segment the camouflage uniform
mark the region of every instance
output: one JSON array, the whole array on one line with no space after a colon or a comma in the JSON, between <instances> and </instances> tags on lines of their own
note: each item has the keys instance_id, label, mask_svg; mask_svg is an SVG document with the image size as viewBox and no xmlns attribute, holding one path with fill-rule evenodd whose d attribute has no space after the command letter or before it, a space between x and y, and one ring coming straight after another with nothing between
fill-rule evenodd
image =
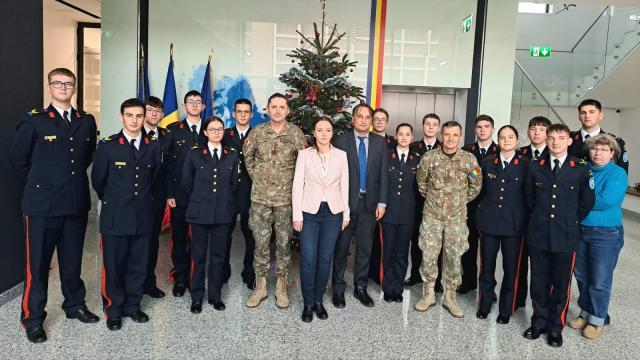
<instances>
[{"instance_id":1,"label":"camouflage uniform","mask_svg":"<svg viewBox=\"0 0 640 360\"><path fill-rule=\"evenodd\" d=\"M443 247L444 265L443 276L449 289L455 289L461 282L461 270L460 257L468 248L467 236L469 231L466 224L467 212L467 203L475 198L480 192L482 184L482 175L476 159L472 154L465 151L457 151L451 158L438 149L424 154L418 167L417 180L419 191L425 198L423 210L423 219L420 226L419 245L423 253L423 262L420 270L422 279L426 283L435 283L438 274L437 259Z\"/></svg>"},{"instance_id":2,"label":"camouflage uniform","mask_svg":"<svg viewBox=\"0 0 640 360\"><path fill-rule=\"evenodd\" d=\"M292 188L295 167L298 151L304 147L306 143L304 136L300 128L287 122L279 133L274 132L269 121L258 126L250 132L243 146L246 168L253 182L251 193L251 207L249 211L249 225L255 238L254 270L257 277L266 277L269 269L270 256L269 243L273 225L275 222L276 244L276 267L278 276L284 277L288 276L291 259L291 255L288 242L292 234L292 210L291 206Z\"/></svg>"}]
</instances>

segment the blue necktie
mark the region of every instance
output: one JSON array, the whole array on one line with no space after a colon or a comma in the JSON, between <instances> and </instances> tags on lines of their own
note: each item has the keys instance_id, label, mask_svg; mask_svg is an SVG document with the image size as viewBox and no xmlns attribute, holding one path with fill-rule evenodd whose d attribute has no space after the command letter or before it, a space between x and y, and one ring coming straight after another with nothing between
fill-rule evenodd
<instances>
[{"instance_id":1,"label":"blue necktie","mask_svg":"<svg viewBox=\"0 0 640 360\"><path fill-rule=\"evenodd\" d=\"M367 166L366 149L364 139L365 141L365 137L359 137L358 138L360 141L358 149L359 162L360 174L360 187L361 191L366 191L366 184Z\"/></svg>"}]
</instances>

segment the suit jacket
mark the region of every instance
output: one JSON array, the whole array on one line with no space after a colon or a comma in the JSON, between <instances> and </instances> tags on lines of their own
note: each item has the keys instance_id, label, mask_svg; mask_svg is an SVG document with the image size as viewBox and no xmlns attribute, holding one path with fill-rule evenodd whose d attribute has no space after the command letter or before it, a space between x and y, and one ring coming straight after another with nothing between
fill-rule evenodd
<instances>
[{"instance_id":1,"label":"suit jacket","mask_svg":"<svg viewBox=\"0 0 640 360\"><path fill-rule=\"evenodd\" d=\"M548 146L545 146L545 147L541 154L540 153L538 157L533 156L536 155L531 151L531 147L530 145L526 145L521 147L517 149L517 154L528 159L533 160L537 160L544 157L548 156L549 153Z\"/></svg>"},{"instance_id":2,"label":"suit jacket","mask_svg":"<svg viewBox=\"0 0 640 360\"><path fill-rule=\"evenodd\" d=\"M381 222L397 225L408 224L413 224L416 211L416 204L419 192L417 187L416 174L421 157L409 151L408 157L403 164L401 158L396 149L389 149L387 153L388 160L386 172L389 179L388 201L384 216L381 220Z\"/></svg>"},{"instance_id":3,"label":"suit jacket","mask_svg":"<svg viewBox=\"0 0 640 360\"><path fill-rule=\"evenodd\" d=\"M237 208L238 212L244 214L248 213L251 203L250 199L251 195L252 182L244 163L243 145L252 129L253 128L249 128L246 133L245 136L241 141L240 136L235 127L226 129L222 141L222 145L233 149L238 153L239 158L238 190L236 194Z\"/></svg>"},{"instance_id":4,"label":"suit jacket","mask_svg":"<svg viewBox=\"0 0 640 360\"><path fill-rule=\"evenodd\" d=\"M410 146L411 151L416 153L421 156L425 154L428 151L426 146L423 140L418 140L420 141L414 141ZM432 150L437 149L441 146L441 142L437 138L433 146L429 151Z\"/></svg>"},{"instance_id":5,"label":"suit jacket","mask_svg":"<svg viewBox=\"0 0 640 360\"><path fill-rule=\"evenodd\" d=\"M26 179L22 204L23 215L45 217L87 214L90 208L89 182L87 176L87 171L96 147L96 124L93 116L73 109L70 114L71 124L67 123L51 104L47 109L30 111L18 124L10 151L10 157L13 165Z\"/></svg>"},{"instance_id":6,"label":"suit jacket","mask_svg":"<svg viewBox=\"0 0 640 360\"><path fill-rule=\"evenodd\" d=\"M138 151L134 149L121 132L101 140L94 156L91 177L92 185L101 201L100 224L100 232L105 235L124 236L151 233L153 228L152 184L159 174L162 158L160 144L143 135Z\"/></svg>"},{"instance_id":7,"label":"suit jacket","mask_svg":"<svg viewBox=\"0 0 640 360\"><path fill-rule=\"evenodd\" d=\"M497 144L492 141L491 145L487 149L487 151L484 157L481 153L479 144L477 142L469 144L463 146L462 149L471 153L475 156L476 159L479 166L482 167L484 158L492 155L496 156L499 152L499 148ZM480 200L479 196L473 200L468 203L467 208L467 212L468 216L467 221L469 226L475 227L475 222L476 208Z\"/></svg>"},{"instance_id":8,"label":"suit jacket","mask_svg":"<svg viewBox=\"0 0 640 360\"><path fill-rule=\"evenodd\" d=\"M594 190L591 186L591 177L584 161L568 154L555 179L552 173L549 156L531 163L530 170L525 182L525 194L531 215L530 215L526 239L528 246L551 252L572 252L577 250L581 238L580 221L586 217L593 207L595 200Z\"/></svg>"},{"instance_id":9,"label":"suit jacket","mask_svg":"<svg viewBox=\"0 0 640 360\"><path fill-rule=\"evenodd\" d=\"M590 161L588 152L585 148L585 143L582 137L582 132L579 130L571 133L572 143L569 148L569 154L582 159L586 161ZM613 134L607 133L600 128L600 134L607 134L612 136L617 142L620 148L620 153L618 159L615 159L616 164L624 169L628 174L628 165L629 167L628 159L626 151L625 141Z\"/></svg>"},{"instance_id":10,"label":"suit jacket","mask_svg":"<svg viewBox=\"0 0 640 360\"><path fill-rule=\"evenodd\" d=\"M173 147L174 143L173 134L168 129L157 127L154 136L148 136L145 128L143 127L143 131L150 140L158 142L161 147L163 163L160 169L160 173L152 185L152 194L154 206L165 208L167 195L174 192L171 189L173 185L172 181L173 177L172 173L173 169Z\"/></svg>"},{"instance_id":11,"label":"suit jacket","mask_svg":"<svg viewBox=\"0 0 640 360\"><path fill-rule=\"evenodd\" d=\"M526 222L528 218L528 208L526 203L524 183L527 177L529 166L529 159L516 154L504 170L499 156L490 156L484 159L482 166L483 178L483 185L476 211L476 224L478 229L484 233L501 236L513 236L522 235L526 229Z\"/></svg>"},{"instance_id":12,"label":"suit jacket","mask_svg":"<svg viewBox=\"0 0 640 360\"><path fill-rule=\"evenodd\" d=\"M329 154L328 167L326 176L322 178L322 169L319 157L315 148L311 147L299 151L294 175L292 197L293 221L303 221L303 212L316 214L324 197L333 215L343 211L343 221L349 221L350 217L349 196L349 172L347 156L345 152L332 146Z\"/></svg>"},{"instance_id":13,"label":"suit jacket","mask_svg":"<svg viewBox=\"0 0 640 360\"><path fill-rule=\"evenodd\" d=\"M230 148L223 147L222 152L218 161L214 161L207 145L203 145L190 151L185 162L181 178L183 190L188 194L188 204L185 215L186 222L207 225L230 223L234 221L237 213L235 197L238 186L238 174L239 156L236 151Z\"/></svg>"},{"instance_id":14,"label":"suit jacket","mask_svg":"<svg viewBox=\"0 0 640 360\"><path fill-rule=\"evenodd\" d=\"M387 165L387 156L385 156L387 147L384 138L369 132L368 139L367 171L366 180L367 185L366 194L366 207L368 211L374 211L379 203L387 204L388 178L385 172ZM353 129L348 129L342 134L338 136L334 139L334 146L346 152L349 168L349 207L351 211L356 211L358 206L360 187L360 170L358 154L358 146L356 143Z\"/></svg>"}]
</instances>

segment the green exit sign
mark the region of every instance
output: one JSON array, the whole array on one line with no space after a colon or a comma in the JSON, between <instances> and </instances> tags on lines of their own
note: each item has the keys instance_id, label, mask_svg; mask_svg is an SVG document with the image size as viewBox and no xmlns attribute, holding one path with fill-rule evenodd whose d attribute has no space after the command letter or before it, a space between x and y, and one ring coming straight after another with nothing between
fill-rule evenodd
<instances>
[{"instance_id":1,"label":"green exit sign","mask_svg":"<svg viewBox=\"0 0 640 360\"><path fill-rule=\"evenodd\" d=\"M463 33L467 33L471 31L472 23L472 15L467 16L462 22L462 31Z\"/></svg>"},{"instance_id":2,"label":"green exit sign","mask_svg":"<svg viewBox=\"0 0 640 360\"><path fill-rule=\"evenodd\" d=\"M547 46L530 46L530 55L531 57L542 58L550 58L551 56L551 51L552 53L551 47Z\"/></svg>"}]
</instances>

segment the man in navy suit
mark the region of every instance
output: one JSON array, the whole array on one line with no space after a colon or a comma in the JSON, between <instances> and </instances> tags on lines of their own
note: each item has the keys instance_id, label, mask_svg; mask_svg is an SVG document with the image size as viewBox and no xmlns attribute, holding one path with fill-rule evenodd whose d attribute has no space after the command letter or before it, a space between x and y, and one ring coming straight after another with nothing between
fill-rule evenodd
<instances>
[{"instance_id":1,"label":"man in navy suit","mask_svg":"<svg viewBox=\"0 0 640 360\"><path fill-rule=\"evenodd\" d=\"M346 270L348 251L352 236L355 232L356 243L354 271L354 296L364 305L368 307L375 306L373 301L367 292L369 264L374 223L384 216L387 201L388 179L385 173L387 158L386 153L387 145L383 137L369 132L371 125L374 111L367 103L359 103L353 110L353 128L346 131L334 140L334 146L346 152L349 166L349 206L351 211L349 224L342 232L336 244L332 275L333 305L338 308L342 308L346 306L344 295L346 288L344 276Z\"/></svg>"}]
</instances>

